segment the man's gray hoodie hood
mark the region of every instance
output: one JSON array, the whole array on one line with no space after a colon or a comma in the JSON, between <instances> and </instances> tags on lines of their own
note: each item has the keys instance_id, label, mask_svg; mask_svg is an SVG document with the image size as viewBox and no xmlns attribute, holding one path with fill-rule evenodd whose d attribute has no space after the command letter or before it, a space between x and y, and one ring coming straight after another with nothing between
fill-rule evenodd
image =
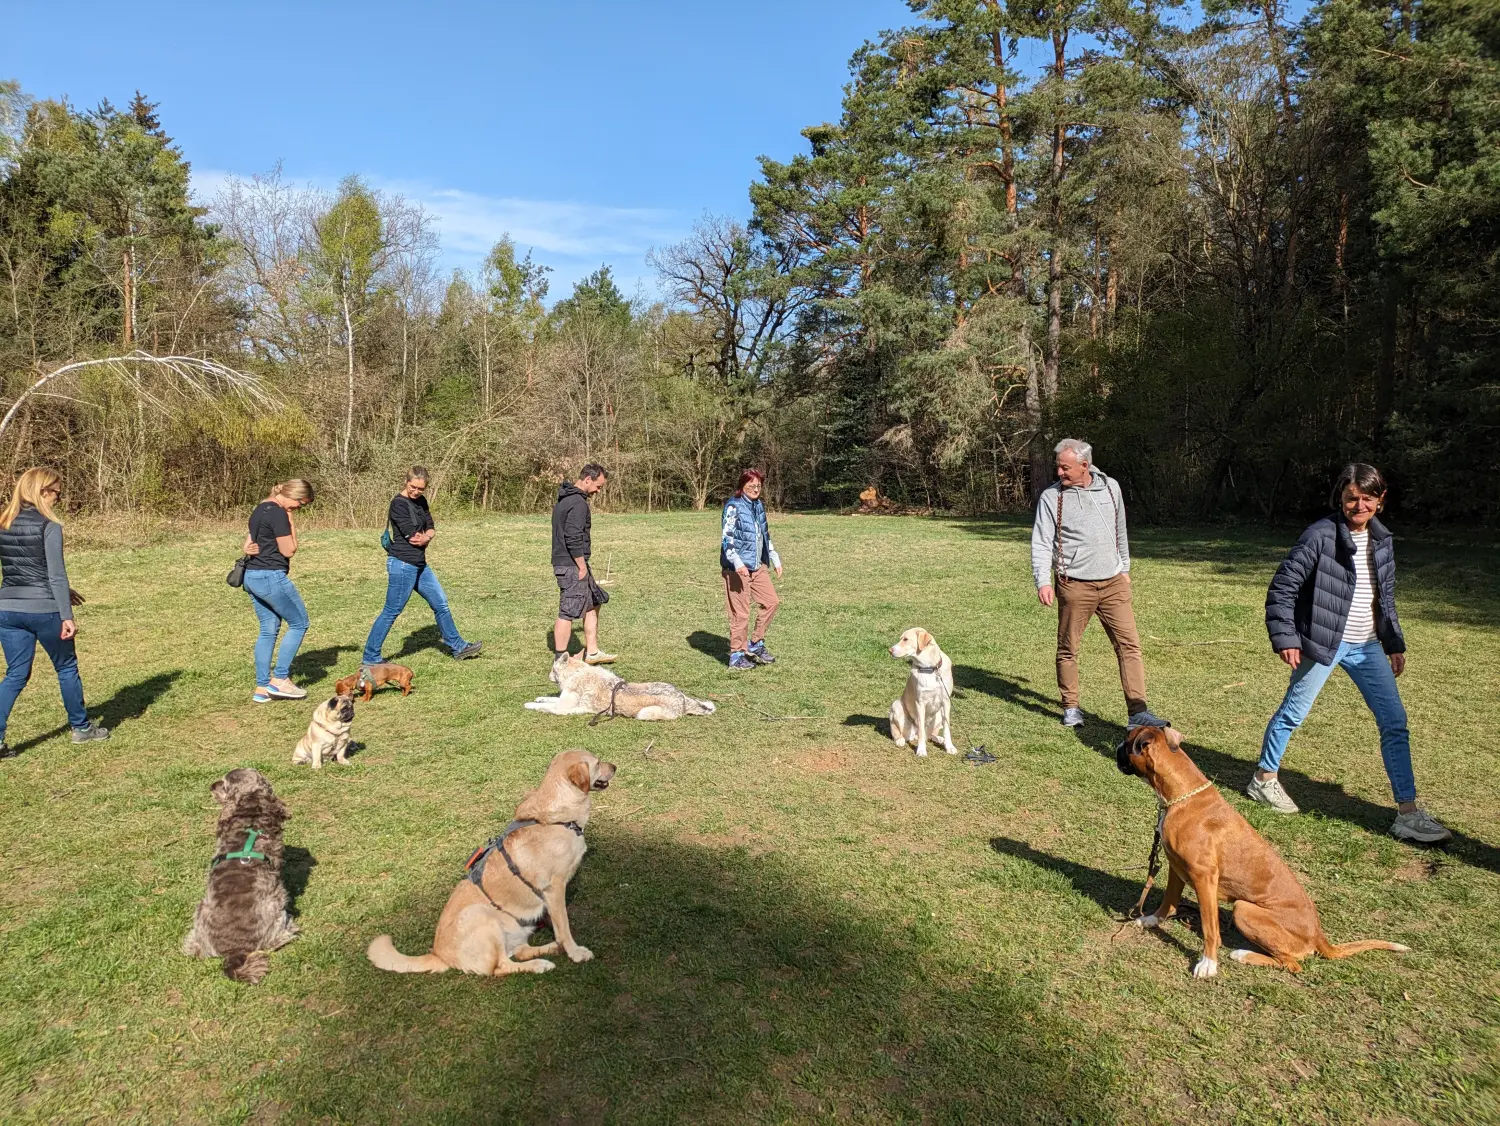
<instances>
[{"instance_id":1,"label":"man's gray hoodie hood","mask_svg":"<svg viewBox=\"0 0 1500 1126\"><path fill-rule=\"evenodd\" d=\"M1062 491L1061 571L1066 577L1086 581L1101 581L1129 571L1130 563L1125 508L1119 486L1096 466L1091 466L1091 480L1087 485L1063 489L1055 482L1043 491L1039 499L1032 534L1032 571L1037 588L1053 583L1052 570L1057 532L1058 495Z\"/></svg>"}]
</instances>

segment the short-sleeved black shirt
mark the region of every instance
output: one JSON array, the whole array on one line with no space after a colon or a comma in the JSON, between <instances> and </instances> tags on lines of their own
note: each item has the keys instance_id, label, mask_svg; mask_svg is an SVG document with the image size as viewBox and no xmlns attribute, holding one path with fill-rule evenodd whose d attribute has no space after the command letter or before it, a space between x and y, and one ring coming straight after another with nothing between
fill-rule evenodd
<instances>
[{"instance_id":1,"label":"short-sleeved black shirt","mask_svg":"<svg viewBox=\"0 0 1500 1126\"><path fill-rule=\"evenodd\" d=\"M425 565L425 545L419 546L409 543L410 537L435 526L425 497L409 498L399 493L391 501L388 512L388 518L392 533L388 554L401 561L418 566Z\"/></svg>"},{"instance_id":2,"label":"short-sleeved black shirt","mask_svg":"<svg viewBox=\"0 0 1500 1126\"><path fill-rule=\"evenodd\" d=\"M277 537L285 537L293 534L288 511L273 501L261 502L253 511L249 520L249 536L260 548L259 553L247 557L246 569L289 571L289 561L280 551L277 544Z\"/></svg>"}]
</instances>

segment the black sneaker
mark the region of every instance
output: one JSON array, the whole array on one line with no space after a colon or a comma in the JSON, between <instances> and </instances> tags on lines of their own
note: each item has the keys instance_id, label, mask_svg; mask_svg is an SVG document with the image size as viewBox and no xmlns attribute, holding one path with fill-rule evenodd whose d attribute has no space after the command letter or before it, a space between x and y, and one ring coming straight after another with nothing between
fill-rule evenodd
<instances>
[{"instance_id":1,"label":"black sneaker","mask_svg":"<svg viewBox=\"0 0 1500 1126\"><path fill-rule=\"evenodd\" d=\"M0 759L4 759L18 756L18 752L9 747L8 743L0 741Z\"/></svg>"},{"instance_id":2,"label":"black sneaker","mask_svg":"<svg viewBox=\"0 0 1500 1126\"><path fill-rule=\"evenodd\" d=\"M452 655L455 660L464 660L473 658L479 656L483 648L483 643L475 641L466 643L461 649L454 651Z\"/></svg>"},{"instance_id":3,"label":"black sneaker","mask_svg":"<svg viewBox=\"0 0 1500 1126\"><path fill-rule=\"evenodd\" d=\"M79 744L94 741L106 740L110 739L110 730L95 723L90 722L87 726L80 728L73 728L72 733L72 743Z\"/></svg>"},{"instance_id":4,"label":"black sneaker","mask_svg":"<svg viewBox=\"0 0 1500 1126\"><path fill-rule=\"evenodd\" d=\"M1172 726L1170 721L1157 717L1147 709L1130 716L1127 724L1128 728L1142 727L1167 728Z\"/></svg>"},{"instance_id":5,"label":"black sneaker","mask_svg":"<svg viewBox=\"0 0 1500 1126\"><path fill-rule=\"evenodd\" d=\"M767 665L774 663L776 659L774 655L770 654L763 641L749 645L745 654L758 664Z\"/></svg>"}]
</instances>

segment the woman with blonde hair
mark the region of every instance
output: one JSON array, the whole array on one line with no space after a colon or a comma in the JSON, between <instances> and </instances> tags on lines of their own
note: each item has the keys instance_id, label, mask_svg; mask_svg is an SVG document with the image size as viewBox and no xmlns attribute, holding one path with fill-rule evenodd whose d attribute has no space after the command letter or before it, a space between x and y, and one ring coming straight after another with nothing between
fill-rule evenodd
<instances>
[{"instance_id":1,"label":"woman with blonde hair","mask_svg":"<svg viewBox=\"0 0 1500 1126\"><path fill-rule=\"evenodd\" d=\"M31 674L36 645L40 642L54 665L75 744L110 738L108 730L88 720L74 643L76 628L71 609L73 598L64 564L62 529L52 510L61 493L61 477L49 468L30 468L21 475L0 515L0 642L8 668L0 686L0 758L12 755L3 737L13 706Z\"/></svg>"},{"instance_id":2,"label":"woman with blonde hair","mask_svg":"<svg viewBox=\"0 0 1500 1126\"><path fill-rule=\"evenodd\" d=\"M291 513L314 501L314 487L303 479L289 479L273 486L268 497L253 509L243 550L247 557L243 586L249 596L260 627L254 650L256 682L252 700L260 704L275 699L304 699L307 693L289 679L290 666L310 624L305 607L289 576L290 560L299 546ZM277 654L277 638L283 621L288 627Z\"/></svg>"}]
</instances>

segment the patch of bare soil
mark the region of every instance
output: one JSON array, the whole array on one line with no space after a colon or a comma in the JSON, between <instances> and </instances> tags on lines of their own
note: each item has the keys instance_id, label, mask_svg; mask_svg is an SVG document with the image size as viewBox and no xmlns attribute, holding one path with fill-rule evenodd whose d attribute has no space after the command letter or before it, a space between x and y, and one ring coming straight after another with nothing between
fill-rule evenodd
<instances>
[{"instance_id":1,"label":"patch of bare soil","mask_svg":"<svg viewBox=\"0 0 1500 1126\"><path fill-rule=\"evenodd\" d=\"M848 764L848 755L844 751L827 748L811 748L797 754L794 759L795 764L804 770L816 774L827 774L837 772L846 768Z\"/></svg>"}]
</instances>

